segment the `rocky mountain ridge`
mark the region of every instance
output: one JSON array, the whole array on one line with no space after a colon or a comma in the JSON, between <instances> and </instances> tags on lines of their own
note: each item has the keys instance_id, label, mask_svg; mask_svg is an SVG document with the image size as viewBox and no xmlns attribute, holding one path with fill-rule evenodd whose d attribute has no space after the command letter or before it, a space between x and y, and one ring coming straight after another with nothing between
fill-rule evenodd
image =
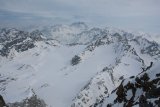
<instances>
[{"instance_id":1,"label":"rocky mountain ridge","mask_svg":"<svg viewBox=\"0 0 160 107\"><path fill-rule=\"evenodd\" d=\"M145 70L150 66L151 62L155 65L159 63L160 53L160 47L159 43L147 39L139 35L121 30L106 28L103 29L99 28L90 28L84 23L74 23L70 25L58 25L30 32L22 31L15 29L8 28L0 29L0 77L0 94L3 96L6 103L13 107L16 105L25 105L27 100L31 101L42 101L42 106L54 107L52 106L61 107L71 106L74 107L97 107L115 105L120 103L118 98L117 103L112 103L114 99L109 97L113 95L116 96L115 92L117 92L123 81L128 81L128 77L135 77L144 70ZM128 103L126 100L122 100L125 107ZM129 86L123 83L123 87L127 87ZM155 80L157 78L153 78L150 82ZM14 89L15 94L11 93ZM109 99L110 102L104 103ZM17 84L17 88L13 86ZM128 91L128 87L124 90ZM15 96L14 100L11 96ZM113 93L112 91L116 89ZM12 57L12 59L8 58Z\"/></svg>"}]
</instances>

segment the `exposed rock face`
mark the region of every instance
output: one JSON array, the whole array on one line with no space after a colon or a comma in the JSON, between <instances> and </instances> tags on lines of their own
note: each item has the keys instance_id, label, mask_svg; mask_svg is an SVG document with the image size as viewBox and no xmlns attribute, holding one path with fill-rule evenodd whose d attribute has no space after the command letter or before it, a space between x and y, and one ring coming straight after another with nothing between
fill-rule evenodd
<instances>
[{"instance_id":1,"label":"exposed rock face","mask_svg":"<svg viewBox=\"0 0 160 107\"><path fill-rule=\"evenodd\" d=\"M20 102L18 102L6 104L2 96L0 94L0 107L46 107L47 106L44 101L36 97L38 96L34 95L33 95L29 98L27 98Z\"/></svg>"},{"instance_id":2,"label":"exposed rock face","mask_svg":"<svg viewBox=\"0 0 160 107\"><path fill-rule=\"evenodd\" d=\"M47 106L44 101L36 97L38 96L34 95L32 97L24 99L24 100L20 102L16 102L12 104L8 104L9 106L10 107L46 107ZM0 105L0 107L1 107L1 106Z\"/></svg>"},{"instance_id":3,"label":"exposed rock face","mask_svg":"<svg viewBox=\"0 0 160 107\"><path fill-rule=\"evenodd\" d=\"M149 54L150 56L154 56L158 55L159 57L160 53L160 47L158 43L152 41L152 42L146 39L139 36L140 37L137 37L131 40L132 41L133 41L139 45L141 45L141 53L144 54Z\"/></svg>"},{"instance_id":4,"label":"exposed rock face","mask_svg":"<svg viewBox=\"0 0 160 107\"><path fill-rule=\"evenodd\" d=\"M0 94L0 107L5 107L6 105L4 100L2 96Z\"/></svg>"},{"instance_id":5,"label":"exposed rock face","mask_svg":"<svg viewBox=\"0 0 160 107\"><path fill-rule=\"evenodd\" d=\"M9 54L11 50L11 49L15 49L18 52L22 52L35 47L35 42L37 41L41 41L43 40L42 36L43 36L41 32L37 30L30 33L24 31L20 31L16 29L1 29L0 34L0 44L1 46L0 51L0 55L3 56L7 57Z\"/></svg>"},{"instance_id":6,"label":"exposed rock face","mask_svg":"<svg viewBox=\"0 0 160 107\"><path fill-rule=\"evenodd\" d=\"M81 58L77 55L76 55L72 58L71 63L72 65L76 65L80 62Z\"/></svg>"},{"instance_id":7,"label":"exposed rock face","mask_svg":"<svg viewBox=\"0 0 160 107\"><path fill-rule=\"evenodd\" d=\"M144 73L140 75L131 79L127 82L127 80L122 81L122 82L119 86L111 95L111 97L113 93L116 97L113 97L116 99L112 99L115 101L113 102L108 102L107 107L117 107L115 106L119 105L119 107L131 107L136 105L140 107L160 107L160 81L159 74L156 74L155 77L157 78L150 78L148 73ZM110 98L109 96L108 99Z\"/></svg>"}]
</instances>

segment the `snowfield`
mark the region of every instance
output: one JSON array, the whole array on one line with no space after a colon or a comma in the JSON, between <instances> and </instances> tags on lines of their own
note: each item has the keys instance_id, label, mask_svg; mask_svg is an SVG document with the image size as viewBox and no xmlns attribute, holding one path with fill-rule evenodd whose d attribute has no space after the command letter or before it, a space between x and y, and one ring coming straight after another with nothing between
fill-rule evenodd
<instances>
[{"instance_id":1,"label":"snowfield","mask_svg":"<svg viewBox=\"0 0 160 107\"><path fill-rule=\"evenodd\" d=\"M19 32L19 31L12 29L1 30L0 35L0 95L2 95L7 104L12 104L16 102L23 102L24 99L29 98L35 95L46 103L47 107L98 107L103 104L105 106L114 99L116 95L113 94L109 97L112 91L114 90L121 84L122 80L126 79L132 76L136 76L149 66L152 61L154 65L158 64L160 56L160 46L157 42L148 40L140 35L119 30L106 28L104 29L95 28L91 29L87 27L84 23L75 23L71 25L61 25L53 26L49 28L40 30L33 33L33 34L37 36L32 36L26 37L26 35L32 35L32 33ZM128 91L127 95L127 99L130 98L131 91ZM75 54L79 59L74 60ZM151 71L154 71L154 67L150 72L150 76L152 74ZM19 38L17 41L17 34ZM26 43L30 44L32 45L26 45ZM120 104L119 107L123 107ZM8 31L10 33L5 33ZM119 105L114 105L116 107ZM159 72L155 70L157 73Z\"/></svg>"}]
</instances>

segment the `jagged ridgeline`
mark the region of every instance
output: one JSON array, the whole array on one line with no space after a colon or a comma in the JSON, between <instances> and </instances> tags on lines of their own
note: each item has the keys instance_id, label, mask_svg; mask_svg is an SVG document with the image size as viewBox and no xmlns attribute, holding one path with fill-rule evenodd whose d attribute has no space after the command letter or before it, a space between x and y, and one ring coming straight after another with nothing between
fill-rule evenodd
<instances>
[{"instance_id":1,"label":"jagged ridgeline","mask_svg":"<svg viewBox=\"0 0 160 107\"><path fill-rule=\"evenodd\" d=\"M159 77L160 57L160 44L148 38L147 34L132 33L123 30L107 28L90 28L84 23L80 22L78 23L74 23L70 25L57 25L45 27L41 27L40 29L34 29L31 31L25 31L13 28L4 28L0 29L0 103L0 107L6 105L10 107L107 107L134 107L138 106L143 107L151 106L158 107L159 101L159 87L160 81Z\"/></svg>"},{"instance_id":2,"label":"jagged ridgeline","mask_svg":"<svg viewBox=\"0 0 160 107\"><path fill-rule=\"evenodd\" d=\"M33 44L37 41L41 41L44 39L42 38L43 34L38 30L34 31L30 33L28 32L18 30L13 28L11 29L7 28L9 29L5 28L7 29L3 28L5 29L1 29L0 32L0 49L1 47L0 54L1 56L5 56L7 57L12 49L14 49L18 52L22 52L35 47L35 44Z\"/></svg>"},{"instance_id":3,"label":"jagged ridgeline","mask_svg":"<svg viewBox=\"0 0 160 107\"><path fill-rule=\"evenodd\" d=\"M11 50L15 50L18 52L22 52L35 47L35 42L39 41L43 41L47 40L52 39L59 41L62 44L70 45L70 46L83 44L81 45L88 45L89 49L91 50L96 46L98 46L112 43L116 41L119 42L123 42L124 46L125 45L131 46L127 43L129 42L133 42L140 45L143 45L140 51L141 51L142 54L150 54L151 56L160 55L159 46L160 45L155 42L148 41L147 39L143 38L139 35L135 37L134 34L126 32L122 30L114 30L116 31L107 28L105 29L93 28L89 29L85 23L81 22L77 23L74 23L70 25L57 25L49 27L43 27L45 28L39 30L35 30L31 32L24 31L12 28L1 28L0 31L0 55L3 56L8 56Z\"/></svg>"}]
</instances>

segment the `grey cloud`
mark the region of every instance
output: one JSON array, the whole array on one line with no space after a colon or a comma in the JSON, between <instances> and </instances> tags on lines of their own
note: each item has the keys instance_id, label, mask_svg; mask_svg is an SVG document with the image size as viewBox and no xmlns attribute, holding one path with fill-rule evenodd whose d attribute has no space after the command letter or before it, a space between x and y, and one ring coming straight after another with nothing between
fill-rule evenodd
<instances>
[{"instance_id":1,"label":"grey cloud","mask_svg":"<svg viewBox=\"0 0 160 107\"><path fill-rule=\"evenodd\" d=\"M84 21L94 25L102 26L107 25L117 27L117 26L123 28L129 28L135 30L144 30L153 29L147 32L154 32L154 28L155 29L158 29L157 26L160 26L159 20L157 19L160 19L160 0L1 0L0 3L0 10L6 11L10 13L5 14L5 12L1 13L0 14L0 22L6 22L12 23L12 21L19 21L21 20L22 24L24 20L31 23L35 21L38 23L42 22L47 23L67 22L80 21ZM12 20L12 18L5 19L5 21L2 18L7 16L16 18ZM141 26L141 28L137 29L137 26ZM156 33L158 31L156 30L155 30Z\"/></svg>"}]
</instances>

